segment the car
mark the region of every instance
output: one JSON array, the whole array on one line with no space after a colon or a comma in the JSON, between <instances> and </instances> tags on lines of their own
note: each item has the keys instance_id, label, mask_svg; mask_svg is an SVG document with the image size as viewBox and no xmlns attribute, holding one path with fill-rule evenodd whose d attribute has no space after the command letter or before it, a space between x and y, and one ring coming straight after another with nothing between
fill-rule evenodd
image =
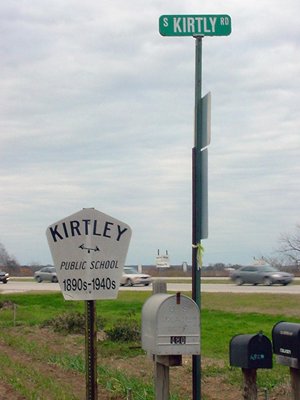
<instances>
[{"instance_id":1,"label":"car","mask_svg":"<svg viewBox=\"0 0 300 400\"><path fill-rule=\"evenodd\" d=\"M151 282L152 284L152 279L151 275L138 273L135 268L129 267L124 267L123 274L120 281L120 285L123 286L128 286L141 285L148 286Z\"/></svg>"},{"instance_id":2,"label":"car","mask_svg":"<svg viewBox=\"0 0 300 400\"><path fill-rule=\"evenodd\" d=\"M9 274L9 273L2 271L0 271L0 282L3 282L1 283L6 284L9 279L10 279Z\"/></svg>"},{"instance_id":3,"label":"car","mask_svg":"<svg viewBox=\"0 0 300 400\"><path fill-rule=\"evenodd\" d=\"M34 275L35 280L39 283L40 283L43 281L47 281L55 283L59 282L58 281L58 280L55 267L54 267L48 266L50 267L44 267L40 270L35 272Z\"/></svg>"},{"instance_id":4,"label":"car","mask_svg":"<svg viewBox=\"0 0 300 400\"><path fill-rule=\"evenodd\" d=\"M266 265L260 266L259 264L254 266L244 266L230 273L230 277L237 285L241 285L245 283L254 284L252 285L262 284L268 286L275 284L287 285L293 281L294 275L286 272L280 271L272 266Z\"/></svg>"}]
</instances>

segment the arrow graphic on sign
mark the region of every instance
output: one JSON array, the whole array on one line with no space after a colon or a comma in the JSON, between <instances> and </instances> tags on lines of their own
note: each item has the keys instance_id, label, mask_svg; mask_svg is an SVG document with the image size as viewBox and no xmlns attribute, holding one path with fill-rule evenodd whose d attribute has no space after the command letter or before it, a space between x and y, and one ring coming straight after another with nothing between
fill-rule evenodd
<instances>
[{"instance_id":1,"label":"arrow graphic on sign","mask_svg":"<svg viewBox=\"0 0 300 400\"><path fill-rule=\"evenodd\" d=\"M79 248L83 250L88 250L86 251L90 254L91 251L97 252L101 250L97 247L99 246L97 246L94 248L89 248L84 246L84 244L80 245Z\"/></svg>"}]
</instances>

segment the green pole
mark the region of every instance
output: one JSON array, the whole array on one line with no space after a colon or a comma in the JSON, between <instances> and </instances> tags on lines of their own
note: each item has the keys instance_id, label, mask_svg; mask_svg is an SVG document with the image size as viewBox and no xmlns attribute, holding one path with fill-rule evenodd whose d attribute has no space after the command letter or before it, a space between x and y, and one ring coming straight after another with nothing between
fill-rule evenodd
<instances>
[{"instance_id":1,"label":"green pole","mask_svg":"<svg viewBox=\"0 0 300 400\"><path fill-rule=\"evenodd\" d=\"M202 103L201 99L202 83L202 36L196 36L195 67L195 132L193 154L193 160L192 167L193 171L192 178L192 203L192 216L193 220L192 225L192 238L193 242L192 255L192 296L201 311L201 271L197 256L199 247L201 244L201 218L202 202L201 161L201 147L202 125L201 116L202 118ZM193 400L201 400L201 355L193 355L193 372L192 376L193 380ZM201 320L201 312L200 314L200 322Z\"/></svg>"}]
</instances>

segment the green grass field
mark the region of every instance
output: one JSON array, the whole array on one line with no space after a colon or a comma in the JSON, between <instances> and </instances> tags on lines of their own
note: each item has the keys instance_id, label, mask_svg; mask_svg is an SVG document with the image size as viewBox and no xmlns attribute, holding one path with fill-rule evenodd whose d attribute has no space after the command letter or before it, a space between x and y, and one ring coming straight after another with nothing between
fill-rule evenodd
<instances>
[{"instance_id":1,"label":"green grass field","mask_svg":"<svg viewBox=\"0 0 300 400\"><path fill-rule=\"evenodd\" d=\"M203 359L214 360L203 367L202 378L208 378L221 377L229 385L236 387L241 386L241 374L238 368L229 368L228 351L230 338L237 334L262 332L271 339L272 326L279 321L300 322L300 296L294 295L254 294L226 294L204 293L201 299L201 351ZM82 355L56 354L54 349L49 345L37 343L35 339L30 339L30 329L38 329L45 321L65 313L78 312L84 313L84 302L65 301L60 293L51 293L47 294L22 294L0 295L0 339L2 343L29 354L35 353L35 349L39 347L39 357L45 362L51 360L64 368L78 371L83 375L84 367ZM117 300L107 300L97 301L97 313L107 330L123 320L134 320L140 324L142 305L151 294L150 292L120 292ZM99 382L118 382L123 389L123 395L125 400L124 385L134 386L137 394L134 398L153 399L152 382L134 382L119 383L123 380L129 379L125 371L115 371L110 368L105 368L99 363ZM139 343L114 343L104 340L99 347L100 360L107 357L131 357L142 355L143 351L138 348ZM270 370L261 370L259 374L258 383L260 387L272 390L288 382L288 369L274 363L274 368ZM17 367L8 357L2 354L0 361L11 371L12 376L18 376L18 385L22 387L22 375L18 374ZM15 384L14 388L22 393L26 399L38 398L39 389L35 389L38 393L34 395L28 389L20 390ZM43 385L49 385L47 378L43 384L43 376L38 376L38 385L43 391ZM84 337L75 337L76 345L84 346ZM184 400L183 396L172 392L172 399ZM8 376L6 381L11 384L14 379ZM57 397L60 389L56 387ZM109 380L103 376L110 376Z\"/></svg>"}]
</instances>

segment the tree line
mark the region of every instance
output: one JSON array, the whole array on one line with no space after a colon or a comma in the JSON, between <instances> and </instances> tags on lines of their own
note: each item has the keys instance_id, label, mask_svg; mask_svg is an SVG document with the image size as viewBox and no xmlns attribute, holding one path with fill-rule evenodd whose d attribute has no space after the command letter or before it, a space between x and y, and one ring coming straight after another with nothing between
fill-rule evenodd
<instances>
[{"instance_id":1,"label":"tree line","mask_svg":"<svg viewBox=\"0 0 300 400\"><path fill-rule=\"evenodd\" d=\"M296 224L294 232L280 235L277 248L274 253L275 254L262 256L258 257L271 265L281 268L289 268L295 271L300 271L300 224ZM0 242L0 269L8 272L12 275L28 274L40 267L38 265L27 267L29 266L21 266L18 262L15 257L9 254L4 245ZM226 265L221 262L210 266L207 268L213 268L219 270L226 268ZM238 264L230 267L238 268Z\"/></svg>"}]
</instances>

